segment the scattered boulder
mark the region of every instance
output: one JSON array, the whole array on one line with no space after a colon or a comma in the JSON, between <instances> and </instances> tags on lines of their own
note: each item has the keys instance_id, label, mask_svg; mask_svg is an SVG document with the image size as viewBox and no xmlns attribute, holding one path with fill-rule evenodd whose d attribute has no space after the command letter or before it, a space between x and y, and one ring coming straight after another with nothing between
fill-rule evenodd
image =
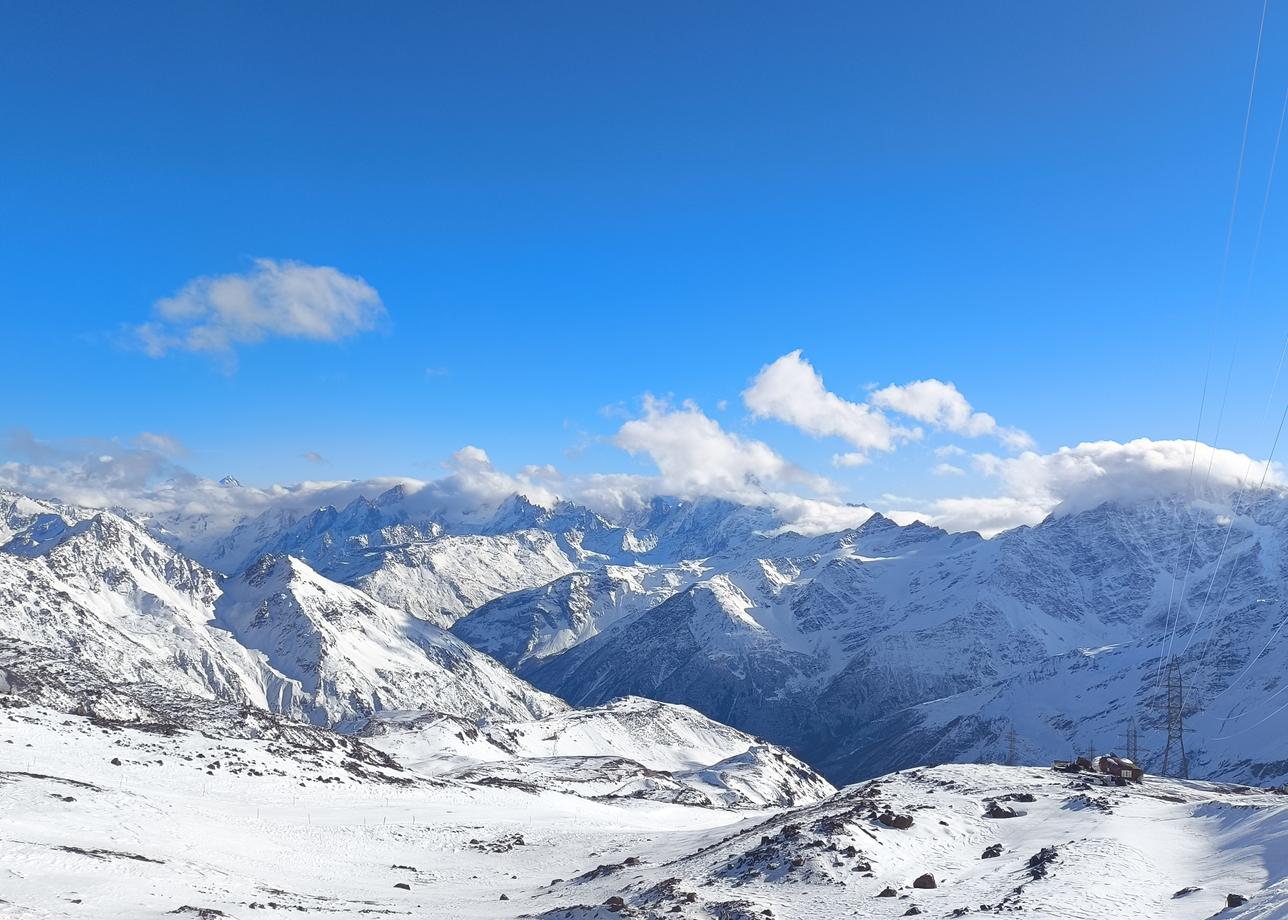
<instances>
[{"instance_id":1,"label":"scattered boulder","mask_svg":"<svg viewBox=\"0 0 1288 920\"><path fill-rule=\"evenodd\" d=\"M886 887L876 896L883 898L892 898L897 897L898 893L893 887Z\"/></svg>"},{"instance_id":2,"label":"scattered boulder","mask_svg":"<svg viewBox=\"0 0 1288 920\"><path fill-rule=\"evenodd\" d=\"M990 803L985 813L985 816L992 819L1006 819L1019 817L1021 813L1010 807L995 801Z\"/></svg>"},{"instance_id":3,"label":"scattered boulder","mask_svg":"<svg viewBox=\"0 0 1288 920\"><path fill-rule=\"evenodd\" d=\"M114 766L122 766L122 762L118 757L114 757L110 760L110 764Z\"/></svg>"},{"instance_id":4,"label":"scattered boulder","mask_svg":"<svg viewBox=\"0 0 1288 920\"><path fill-rule=\"evenodd\" d=\"M1197 886L1189 886L1176 891L1172 896L1173 899L1182 898L1201 890L1201 888Z\"/></svg>"},{"instance_id":5,"label":"scattered boulder","mask_svg":"<svg viewBox=\"0 0 1288 920\"><path fill-rule=\"evenodd\" d=\"M1003 850L1003 846L999 843L991 845L984 850L981 856L981 859L989 859L1001 857Z\"/></svg>"},{"instance_id":6,"label":"scattered boulder","mask_svg":"<svg viewBox=\"0 0 1288 920\"><path fill-rule=\"evenodd\" d=\"M506 901L510 900L508 895L504 893L502 893L499 898L500 901Z\"/></svg>"},{"instance_id":7,"label":"scattered boulder","mask_svg":"<svg viewBox=\"0 0 1288 920\"><path fill-rule=\"evenodd\" d=\"M620 912L626 908L626 904L623 898L615 895L608 898L604 903L604 907L611 912Z\"/></svg>"},{"instance_id":8,"label":"scattered boulder","mask_svg":"<svg viewBox=\"0 0 1288 920\"><path fill-rule=\"evenodd\" d=\"M403 882L399 882L394 885L395 888L410 891L410 884Z\"/></svg>"},{"instance_id":9,"label":"scattered boulder","mask_svg":"<svg viewBox=\"0 0 1288 920\"><path fill-rule=\"evenodd\" d=\"M913 825L914 821L911 815L901 814L895 814L887 810L878 817L879 823L886 827L897 829L908 829Z\"/></svg>"},{"instance_id":10,"label":"scattered boulder","mask_svg":"<svg viewBox=\"0 0 1288 920\"><path fill-rule=\"evenodd\" d=\"M1227 908L1231 908L1241 906L1247 903L1248 899L1246 896L1230 893L1232 894L1227 894L1226 901Z\"/></svg>"},{"instance_id":11,"label":"scattered boulder","mask_svg":"<svg viewBox=\"0 0 1288 920\"><path fill-rule=\"evenodd\" d=\"M933 889L937 888L937 883L933 873L925 873L914 880L913 887L919 889Z\"/></svg>"},{"instance_id":12,"label":"scattered boulder","mask_svg":"<svg viewBox=\"0 0 1288 920\"><path fill-rule=\"evenodd\" d=\"M1048 873L1048 867L1059 857L1055 846L1044 847L1028 859L1028 864L1030 875L1034 880L1044 878Z\"/></svg>"},{"instance_id":13,"label":"scattered boulder","mask_svg":"<svg viewBox=\"0 0 1288 920\"><path fill-rule=\"evenodd\" d=\"M922 913L921 909L915 905L911 905L904 913L903 916L909 916L918 915Z\"/></svg>"}]
</instances>

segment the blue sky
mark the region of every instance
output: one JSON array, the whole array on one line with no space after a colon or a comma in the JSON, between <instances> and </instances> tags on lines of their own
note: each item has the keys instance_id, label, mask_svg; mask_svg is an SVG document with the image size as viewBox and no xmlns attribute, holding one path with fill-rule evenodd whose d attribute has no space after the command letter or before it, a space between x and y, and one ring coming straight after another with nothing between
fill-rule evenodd
<instances>
[{"instance_id":1,"label":"blue sky","mask_svg":"<svg viewBox=\"0 0 1288 920\"><path fill-rule=\"evenodd\" d=\"M1261 3L620 3L343 5L330 3L38 4L9 9L0 42L0 247L9 388L0 423L51 443L163 433L187 445L187 468L259 482L439 473L441 460L466 443L482 446L500 468L548 462L571 474L653 469L648 451L631 456L609 441L649 394L694 402L726 431L767 442L787 460L828 476L851 501L887 493L927 500L985 488L967 463L965 477L932 477L936 450L963 440L944 430L850 468L830 460L853 445L751 412L740 396L763 366L797 349L838 397L862 404L870 388L931 378L953 382L974 408L1031 435L1040 453L1085 440L1192 437L1208 355L1217 400L1236 356L1220 438L1210 414L1204 439L1264 458L1274 431L1262 410L1284 338L1288 202L1271 193L1252 284L1246 283L1288 69L1288 9L1270 8L1223 306L1217 310L1219 280ZM258 258L329 267L366 281L384 307L371 329L324 342L269 335L221 357L175 349L149 357L133 331L194 278L251 273Z\"/></svg>"}]
</instances>

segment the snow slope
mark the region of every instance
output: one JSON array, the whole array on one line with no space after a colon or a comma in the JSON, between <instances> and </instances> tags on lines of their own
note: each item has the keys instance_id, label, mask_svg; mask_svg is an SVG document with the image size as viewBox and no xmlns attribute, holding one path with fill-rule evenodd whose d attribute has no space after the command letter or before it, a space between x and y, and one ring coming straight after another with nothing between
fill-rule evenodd
<instances>
[{"instance_id":1,"label":"snow slope","mask_svg":"<svg viewBox=\"0 0 1288 920\"><path fill-rule=\"evenodd\" d=\"M814 801L834 791L826 781L786 751L711 720L690 708L628 697L596 708L564 711L535 721L489 720L477 723L436 714L384 713L372 720L362 732L368 742L421 772L476 782L527 787L556 788L582 795L638 797L722 807L761 808Z\"/></svg>"},{"instance_id":2,"label":"snow slope","mask_svg":"<svg viewBox=\"0 0 1288 920\"><path fill-rule=\"evenodd\" d=\"M1075 778L1042 769L961 765L909 771L848 788L818 803L757 814L631 798L597 798L422 777L350 738L331 746L282 738L220 738L197 732L100 722L7 701L0 696L0 914L18 918L119 918L299 916L450 916L461 920L675 918L682 920L831 920L844 917L961 916L1017 912L1029 917L1089 920L1115 915L1195 920L1220 913L1230 893L1250 899L1221 917L1262 920L1288 917L1288 803L1283 796L1241 787L1154 779L1129 789L1080 788ZM1016 818L987 818L992 801L1017 811ZM882 822L886 813L913 818L906 830ZM934 889L913 887L927 872L935 877Z\"/></svg>"}]
</instances>

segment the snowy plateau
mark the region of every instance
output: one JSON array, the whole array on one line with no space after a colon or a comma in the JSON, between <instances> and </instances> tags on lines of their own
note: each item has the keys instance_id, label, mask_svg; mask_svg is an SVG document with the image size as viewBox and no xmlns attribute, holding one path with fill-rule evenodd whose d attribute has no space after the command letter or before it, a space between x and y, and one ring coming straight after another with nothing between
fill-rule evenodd
<instances>
[{"instance_id":1,"label":"snowy plateau","mask_svg":"<svg viewBox=\"0 0 1288 920\"><path fill-rule=\"evenodd\" d=\"M618 521L566 502L543 508L520 496L466 514L402 486L335 508L275 507L226 524L197 514L86 507L0 492L0 916L25 918L344 917L746 920L1016 914L1033 917L1288 918L1288 518L1288 498L1267 490L1231 500L1158 498L1067 513L987 539L874 516L852 530L809 536L785 530L768 510L723 501L660 499ZM1132 731L1149 776L1143 784L1108 788L1049 768L1053 759L1124 749ZM1172 678L1179 679L1189 779L1160 776Z\"/></svg>"}]
</instances>

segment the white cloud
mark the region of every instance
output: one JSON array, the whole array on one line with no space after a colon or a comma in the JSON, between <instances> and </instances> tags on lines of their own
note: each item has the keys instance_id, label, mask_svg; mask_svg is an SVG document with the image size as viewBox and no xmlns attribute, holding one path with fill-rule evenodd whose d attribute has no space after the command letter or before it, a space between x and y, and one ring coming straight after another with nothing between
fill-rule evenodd
<instances>
[{"instance_id":1,"label":"white cloud","mask_svg":"<svg viewBox=\"0 0 1288 920\"><path fill-rule=\"evenodd\" d=\"M818 491L831 491L828 479L807 472L787 461L762 441L747 439L726 431L690 401L674 407L665 401L647 395L642 416L624 423L611 442L632 455L647 455L659 470L659 487L663 492L683 497L705 495L746 500L776 487L802 487Z\"/></svg>"},{"instance_id":2,"label":"white cloud","mask_svg":"<svg viewBox=\"0 0 1288 920\"><path fill-rule=\"evenodd\" d=\"M248 273L199 277L189 282L174 295L155 302L152 320L133 329L137 341L150 356L159 357L176 350L214 354L231 367L238 345L257 343L272 337L335 341L372 329L387 315L378 293L361 278L347 275L332 267L306 265L299 262L258 259Z\"/></svg>"},{"instance_id":3,"label":"white cloud","mask_svg":"<svg viewBox=\"0 0 1288 920\"><path fill-rule=\"evenodd\" d=\"M776 419L790 424L815 437L835 436L847 441L860 451L877 450L892 451L898 441L916 438L919 433L892 425L883 413L869 405L846 400L827 390L821 377L797 349L763 368L743 395L744 401L755 417Z\"/></svg>"},{"instance_id":4,"label":"white cloud","mask_svg":"<svg viewBox=\"0 0 1288 920\"><path fill-rule=\"evenodd\" d=\"M868 455L861 452L847 452L832 455L832 465L839 468L852 468L868 464L871 461Z\"/></svg>"},{"instance_id":5,"label":"white cloud","mask_svg":"<svg viewBox=\"0 0 1288 920\"><path fill-rule=\"evenodd\" d=\"M1112 441L1087 442L1043 455L1030 451L1013 458L1000 458L985 454L976 457L978 468L1002 481L1007 494L1064 511L1078 511L1111 501L1129 501L1189 493L1207 500L1225 500L1240 486L1256 486L1266 472L1266 485L1280 489L1286 483L1281 465L1257 461L1241 453L1187 440L1154 440L1143 438L1124 443Z\"/></svg>"},{"instance_id":6,"label":"white cloud","mask_svg":"<svg viewBox=\"0 0 1288 920\"><path fill-rule=\"evenodd\" d=\"M168 435L150 432L141 432L132 441L133 446L140 449L153 451L164 456L175 458L182 458L188 456L188 449L178 440Z\"/></svg>"},{"instance_id":7,"label":"white cloud","mask_svg":"<svg viewBox=\"0 0 1288 920\"><path fill-rule=\"evenodd\" d=\"M945 462L935 465L931 470L931 474L938 477L951 476L961 476L965 475L965 470L960 467Z\"/></svg>"},{"instance_id":8,"label":"white cloud","mask_svg":"<svg viewBox=\"0 0 1288 920\"><path fill-rule=\"evenodd\" d=\"M755 418L772 418L789 424L814 437L840 437L858 450L837 456L836 465L855 465L871 450L893 451L899 443L920 439L924 433L917 427L905 427L890 421L887 410L941 430L969 437L992 436L1014 451L1033 448L1033 440L1022 430L999 425L992 415L976 411L954 385L930 378L905 385L891 385L874 391L867 402L854 402L829 391L815 368L797 350L784 355L762 369L742 396ZM963 450L951 445L942 448L941 458Z\"/></svg>"},{"instance_id":9,"label":"white cloud","mask_svg":"<svg viewBox=\"0 0 1288 920\"><path fill-rule=\"evenodd\" d=\"M1000 495L948 498L926 503L921 509L891 511L896 520L918 519L951 530L976 530L987 536L1024 524L1036 524L1050 514L1065 514L1087 510L1108 502L1131 503L1183 495L1218 504L1228 503L1236 490L1257 488L1264 474L1267 488L1284 489L1288 484L1282 465L1255 460L1244 454L1188 440L1153 440L1143 438L1124 443L1112 441L1087 442L1046 454L1029 451L1012 458L979 453L973 458L977 469L999 482Z\"/></svg>"},{"instance_id":10,"label":"white cloud","mask_svg":"<svg viewBox=\"0 0 1288 920\"><path fill-rule=\"evenodd\" d=\"M947 458L966 455L967 451L958 445L953 444L949 444L935 448L934 451L935 456L946 459Z\"/></svg>"},{"instance_id":11,"label":"white cloud","mask_svg":"<svg viewBox=\"0 0 1288 920\"><path fill-rule=\"evenodd\" d=\"M1000 426L994 417L985 412L976 412L954 384L933 379L927 379L900 386L893 385L874 391L870 399L874 405L894 411L937 428L970 437L995 436L1011 449L1024 449L1033 447L1033 441L1024 431Z\"/></svg>"},{"instance_id":12,"label":"white cloud","mask_svg":"<svg viewBox=\"0 0 1288 920\"><path fill-rule=\"evenodd\" d=\"M312 464L321 464L326 462L325 458L319 453L312 450L301 455L303 459Z\"/></svg>"}]
</instances>

